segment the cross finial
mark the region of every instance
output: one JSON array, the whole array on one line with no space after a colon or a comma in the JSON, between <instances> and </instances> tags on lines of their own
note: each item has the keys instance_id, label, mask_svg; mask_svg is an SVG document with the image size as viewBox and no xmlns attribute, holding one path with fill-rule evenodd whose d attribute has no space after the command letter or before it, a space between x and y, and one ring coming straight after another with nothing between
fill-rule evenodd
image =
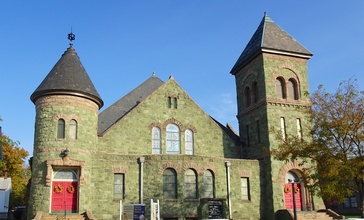
<instances>
[{"instance_id":1,"label":"cross finial","mask_svg":"<svg viewBox=\"0 0 364 220\"><path fill-rule=\"evenodd\" d=\"M73 44L72 43L73 40L75 40L75 34L72 33L72 28L71 31L68 35L68 39L70 40L70 46L72 47Z\"/></svg>"}]
</instances>

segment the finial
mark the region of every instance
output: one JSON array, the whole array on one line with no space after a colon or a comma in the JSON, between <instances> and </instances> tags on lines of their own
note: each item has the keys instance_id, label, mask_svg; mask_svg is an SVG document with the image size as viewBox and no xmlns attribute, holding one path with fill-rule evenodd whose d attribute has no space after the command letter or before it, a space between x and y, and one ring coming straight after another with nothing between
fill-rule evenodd
<instances>
[{"instance_id":1,"label":"finial","mask_svg":"<svg viewBox=\"0 0 364 220\"><path fill-rule=\"evenodd\" d=\"M68 39L70 40L70 44L68 44L72 47L73 44L72 43L73 40L75 40L75 34L72 33L72 29L71 27L71 31L68 35Z\"/></svg>"}]
</instances>

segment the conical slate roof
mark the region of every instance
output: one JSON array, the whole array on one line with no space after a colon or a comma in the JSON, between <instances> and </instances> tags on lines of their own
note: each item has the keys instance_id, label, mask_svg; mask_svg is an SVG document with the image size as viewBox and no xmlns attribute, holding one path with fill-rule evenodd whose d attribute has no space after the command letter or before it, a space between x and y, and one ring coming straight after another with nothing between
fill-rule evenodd
<instances>
[{"instance_id":1,"label":"conical slate roof","mask_svg":"<svg viewBox=\"0 0 364 220\"><path fill-rule=\"evenodd\" d=\"M103 106L103 102L100 96L96 90L92 82L82 64L77 54L71 45L65 52L46 77L38 87L33 93L30 98L34 104L37 99L43 96L54 95L72 95L86 98L91 100L95 102L100 108Z\"/></svg>"},{"instance_id":2,"label":"conical slate roof","mask_svg":"<svg viewBox=\"0 0 364 220\"><path fill-rule=\"evenodd\" d=\"M253 58L262 52L267 52L295 56L306 58L309 58L313 55L286 32L273 22L273 20L265 13L263 18L259 26L242 53L232 69L231 72L233 74L237 73L237 71Z\"/></svg>"}]
</instances>

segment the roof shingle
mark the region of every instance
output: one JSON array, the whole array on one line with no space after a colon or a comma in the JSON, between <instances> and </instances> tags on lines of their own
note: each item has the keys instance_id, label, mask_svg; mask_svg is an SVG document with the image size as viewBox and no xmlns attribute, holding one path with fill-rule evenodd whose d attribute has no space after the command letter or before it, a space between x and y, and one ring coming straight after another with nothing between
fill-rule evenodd
<instances>
[{"instance_id":1,"label":"roof shingle","mask_svg":"<svg viewBox=\"0 0 364 220\"><path fill-rule=\"evenodd\" d=\"M35 91L33 93L30 98L34 102L40 97L48 95L57 95L61 94L66 95L73 95L82 97L87 98L95 102L100 108L103 106L103 102L100 96L96 90L92 82L82 64L78 56L73 47L69 47L62 56Z\"/></svg>"}]
</instances>

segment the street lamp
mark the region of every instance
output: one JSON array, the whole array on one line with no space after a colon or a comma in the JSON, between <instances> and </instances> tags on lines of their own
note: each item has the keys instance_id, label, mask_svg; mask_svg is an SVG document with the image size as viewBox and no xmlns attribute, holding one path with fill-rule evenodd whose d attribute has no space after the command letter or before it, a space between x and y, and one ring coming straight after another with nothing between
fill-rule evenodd
<instances>
[{"instance_id":1,"label":"street lamp","mask_svg":"<svg viewBox=\"0 0 364 220\"><path fill-rule=\"evenodd\" d=\"M297 216L296 205L295 195L294 184L299 182L298 180L294 179L295 180L289 179L287 180L291 183L292 187L292 192L293 202L294 216L294 220L297 220Z\"/></svg>"}]
</instances>

